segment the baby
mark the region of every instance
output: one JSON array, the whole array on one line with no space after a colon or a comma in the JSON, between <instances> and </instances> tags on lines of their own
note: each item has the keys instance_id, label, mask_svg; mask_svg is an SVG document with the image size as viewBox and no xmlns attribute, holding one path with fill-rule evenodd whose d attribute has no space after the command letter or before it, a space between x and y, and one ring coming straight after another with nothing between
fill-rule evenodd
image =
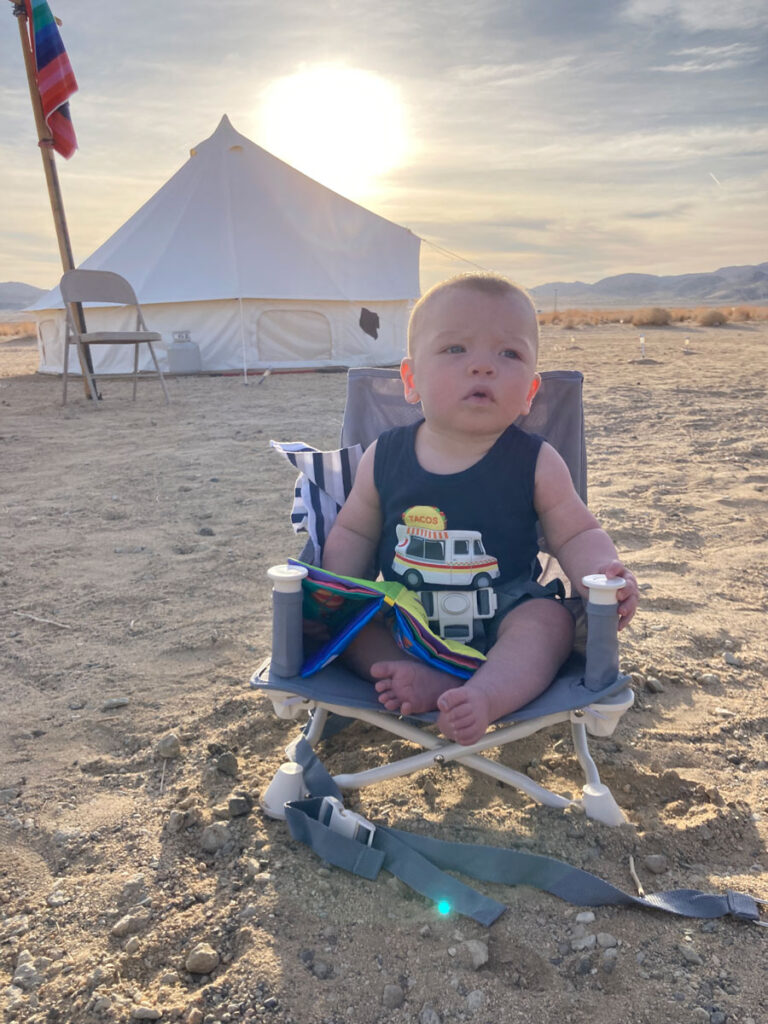
<instances>
[{"instance_id":1,"label":"baby","mask_svg":"<svg viewBox=\"0 0 768 1024\"><path fill-rule=\"evenodd\" d=\"M461 686L456 678L402 652L383 621L374 620L360 632L344 654L346 664L374 683L383 707L407 715L438 709L438 726L445 736L467 746L477 741L494 720L528 703L547 687L572 649L574 627L570 612L555 593L560 587L538 585L537 520L549 550L557 559L576 590L585 595L582 577L593 572L626 579L618 594L619 629L628 624L638 605L636 578L619 561L614 545L578 496L564 461L549 443L512 425L529 411L541 379L537 373L538 325L535 310L527 294L504 278L492 275L463 275L436 285L415 304L408 329L408 352L400 370L407 402L421 405L423 417L416 425L387 431L365 451L350 494L327 538L322 567L340 574L363 578L377 560L385 579L401 580L425 590L416 555L453 531L474 531L463 543L464 564L482 568L469 586L494 585L499 607L486 629L487 661ZM406 543L404 523L422 521L438 528L410 531L422 539Z\"/></svg>"}]
</instances>

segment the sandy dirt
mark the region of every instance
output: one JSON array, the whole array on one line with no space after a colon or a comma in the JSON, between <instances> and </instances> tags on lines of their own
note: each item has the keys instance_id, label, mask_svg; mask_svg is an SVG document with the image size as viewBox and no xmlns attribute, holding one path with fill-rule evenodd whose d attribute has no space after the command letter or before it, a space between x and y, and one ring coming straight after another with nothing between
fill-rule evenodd
<instances>
[{"instance_id":1,"label":"sandy dirt","mask_svg":"<svg viewBox=\"0 0 768 1024\"><path fill-rule=\"evenodd\" d=\"M510 1022L763 1024L768 1018L766 930L732 919L706 923L635 909L596 909L594 921L577 921L578 908L529 888L480 887L510 907L490 929L437 910L384 873L373 883L330 868L257 808L294 732L247 683L270 642L268 566L301 549L288 521L294 472L268 448L269 437L336 446L346 385L342 374L276 375L245 387L239 377L170 379L168 408L156 383L144 382L134 405L126 382L105 382L101 406L93 409L76 381L63 408L59 379L35 375L36 351L30 340L0 344L0 666L0 1004L8 1020L67 1024L160 1019L193 1024L261 1020L299 1024ZM611 830L578 814L542 808L521 794L454 765L362 791L349 802L373 820L433 835L519 848L563 858L633 892L629 855L647 891L692 887L718 892L735 889L768 899L768 702L765 695L768 484L765 377L768 325L747 323L719 328L645 328L646 358L640 361L637 329L619 325L544 332L540 365L584 371L591 504L642 583L642 607L622 641L622 667L633 674L637 702L611 738L594 741L595 758L631 821ZM582 781L564 724L503 751L502 761L577 797ZM326 763L334 772L377 763L404 744L359 723L324 745Z\"/></svg>"}]
</instances>

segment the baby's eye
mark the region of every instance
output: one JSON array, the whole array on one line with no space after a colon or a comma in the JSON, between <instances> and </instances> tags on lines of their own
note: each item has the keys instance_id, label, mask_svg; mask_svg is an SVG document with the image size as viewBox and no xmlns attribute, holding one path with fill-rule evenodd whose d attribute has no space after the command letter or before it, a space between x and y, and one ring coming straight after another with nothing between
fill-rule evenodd
<instances>
[{"instance_id":1,"label":"baby's eye","mask_svg":"<svg viewBox=\"0 0 768 1024\"><path fill-rule=\"evenodd\" d=\"M512 349L506 349L501 352L503 357L513 359L518 359L519 357L518 353Z\"/></svg>"},{"instance_id":2,"label":"baby's eye","mask_svg":"<svg viewBox=\"0 0 768 1024\"><path fill-rule=\"evenodd\" d=\"M463 353L465 350L465 346L459 343L447 346L444 350L447 354L454 354Z\"/></svg>"}]
</instances>

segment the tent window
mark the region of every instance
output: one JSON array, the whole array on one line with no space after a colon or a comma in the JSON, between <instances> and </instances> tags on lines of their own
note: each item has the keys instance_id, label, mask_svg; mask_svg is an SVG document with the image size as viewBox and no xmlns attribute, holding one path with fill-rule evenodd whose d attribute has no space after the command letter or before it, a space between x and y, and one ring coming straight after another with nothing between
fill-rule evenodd
<instances>
[{"instance_id":1,"label":"tent window","mask_svg":"<svg viewBox=\"0 0 768 1024\"><path fill-rule=\"evenodd\" d=\"M282 363L291 362L304 363L332 358L332 337L330 324L325 315L312 311L275 309L263 312L257 321L259 361L267 363Z\"/></svg>"}]
</instances>

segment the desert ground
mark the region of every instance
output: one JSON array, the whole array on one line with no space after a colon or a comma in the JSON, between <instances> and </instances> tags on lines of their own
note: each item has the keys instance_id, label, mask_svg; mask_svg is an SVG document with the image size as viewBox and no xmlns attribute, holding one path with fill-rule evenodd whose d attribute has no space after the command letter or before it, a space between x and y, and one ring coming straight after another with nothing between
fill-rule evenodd
<instances>
[{"instance_id":1,"label":"desert ground","mask_svg":"<svg viewBox=\"0 0 768 1024\"><path fill-rule=\"evenodd\" d=\"M68 1024L156 1020L203 1024L261 1020L284 1024L496 1024L555 1021L573 1024L764 1024L768 1019L766 930L731 918L707 923L639 909L598 908L584 920L578 908L527 887L479 886L509 907L490 929L437 909L386 874L368 882L329 867L259 810L258 800L295 732L247 682L270 647L270 600L266 569L302 547L289 522L294 472L268 445L270 437L336 447L346 392L344 374L275 374L260 383L227 376L169 378L170 406L155 382L143 382L133 404L128 382L105 382L95 409L75 381L63 408L59 378L37 375L33 340L0 342L0 610L0 1004L8 1021ZM629 856L645 889L738 890L768 899L768 724L766 619L768 482L765 376L768 324L748 322L710 329L689 324L643 329L646 355L639 353L639 329L626 324L543 329L541 368L577 368L584 372L591 504L641 583L642 607L622 639L622 668L632 676L637 701L612 737L594 741L595 759L630 820L614 829L550 808L455 765L351 794L349 804L377 822L448 838L519 848L561 858L634 892ZM564 724L503 750L503 762L578 797L582 780ZM398 742L358 723L324 744L325 762L334 772L379 763Z\"/></svg>"}]
</instances>

